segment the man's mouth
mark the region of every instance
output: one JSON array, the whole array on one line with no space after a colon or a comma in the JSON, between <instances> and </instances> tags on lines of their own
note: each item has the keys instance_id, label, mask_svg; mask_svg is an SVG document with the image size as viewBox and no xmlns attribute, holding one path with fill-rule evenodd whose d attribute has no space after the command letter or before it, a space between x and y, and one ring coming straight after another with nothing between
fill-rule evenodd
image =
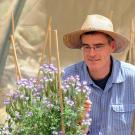
<instances>
[{"instance_id":1,"label":"man's mouth","mask_svg":"<svg viewBox=\"0 0 135 135\"><path fill-rule=\"evenodd\" d=\"M101 59L87 59L90 61L94 62L95 61L99 61Z\"/></svg>"}]
</instances>

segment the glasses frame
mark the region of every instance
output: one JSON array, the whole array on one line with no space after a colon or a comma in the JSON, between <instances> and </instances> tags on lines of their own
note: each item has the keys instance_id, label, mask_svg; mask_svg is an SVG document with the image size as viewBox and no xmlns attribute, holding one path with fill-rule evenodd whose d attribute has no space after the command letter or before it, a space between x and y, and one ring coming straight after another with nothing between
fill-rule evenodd
<instances>
[{"instance_id":1,"label":"glasses frame","mask_svg":"<svg viewBox=\"0 0 135 135\"><path fill-rule=\"evenodd\" d=\"M87 52L92 50L92 49L97 52L103 51L107 45L105 44L97 44L93 46L91 46L87 44L82 44L82 48L84 51L88 51Z\"/></svg>"}]
</instances>

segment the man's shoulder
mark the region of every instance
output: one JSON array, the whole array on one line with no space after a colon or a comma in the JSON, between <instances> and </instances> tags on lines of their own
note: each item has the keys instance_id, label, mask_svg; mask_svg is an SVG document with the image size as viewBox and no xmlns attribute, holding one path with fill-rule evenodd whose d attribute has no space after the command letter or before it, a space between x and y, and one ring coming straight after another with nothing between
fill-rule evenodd
<instances>
[{"instance_id":1,"label":"man's shoulder","mask_svg":"<svg viewBox=\"0 0 135 135\"><path fill-rule=\"evenodd\" d=\"M121 64L121 68L126 71L133 72L135 73L135 65L133 65L129 63L122 61L119 63Z\"/></svg>"},{"instance_id":2,"label":"man's shoulder","mask_svg":"<svg viewBox=\"0 0 135 135\"><path fill-rule=\"evenodd\" d=\"M83 69L84 65L84 62L82 61L68 66L65 68L64 69L64 77L63 75L64 78L71 75L79 75L79 72Z\"/></svg>"},{"instance_id":3,"label":"man's shoulder","mask_svg":"<svg viewBox=\"0 0 135 135\"><path fill-rule=\"evenodd\" d=\"M123 76L131 78L129 77L134 78L135 78L135 66L131 64L126 62L120 61L120 66L121 72L123 75Z\"/></svg>"},{"instance_id":4,"label":"man's shoulder","mask_svg":"<svg viewBox=\"0 0 135 135\"><path fill-rule=\"evenodd\" d=\"M78 69L82 68L82 67L84 63L85 62L81 61L80 62L73 64L70 65L65 68L64 71L79 70Z\"/></svg>"}]
</instances>

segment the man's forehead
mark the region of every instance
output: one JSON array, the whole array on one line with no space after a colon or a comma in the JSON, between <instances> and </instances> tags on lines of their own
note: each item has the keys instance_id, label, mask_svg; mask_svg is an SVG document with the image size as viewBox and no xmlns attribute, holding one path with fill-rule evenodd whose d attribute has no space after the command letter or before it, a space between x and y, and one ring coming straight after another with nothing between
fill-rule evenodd
<instances>
[{"instance_id":1,"label":"man's forehead","mask_svg":"<svg viewBox=\"0 0 135 135\"><path fill-rule=\"evenodd\" d=\"M105 37L110 35L108 35L102 32L96 31L92 32L87 32L82 34L81 37L86 36L93 36L100 35Z\"/></svg>"},{"instance_id":2,"label":"man's forehead","mask_svg":"<svg viewBox=\"0 0 135 135\"><path fill-rule=\"evenodd\" d=\"M105 42L107 42L112 43L110 42L114 41L112 37L102 32L95 31L93 32L89 32L82 34L81 38L81 42L87 41L86 42L88 41L91 42L102 42L100 43Z\"/></svg>"},{"instance_id":3,"label":"man's forehead","mask_svg":"<svg viewBox=\"0 0 135 135\"><path fill-rule=\"evenodd\" d=\"M98 33L94 34L90 35L92 34L84 35L82 35L82 39L81 37L82 41L86 40L90 40L103 41L101 40L106 41L109 39L102 33Z\"/></svg>"}]
</instances>

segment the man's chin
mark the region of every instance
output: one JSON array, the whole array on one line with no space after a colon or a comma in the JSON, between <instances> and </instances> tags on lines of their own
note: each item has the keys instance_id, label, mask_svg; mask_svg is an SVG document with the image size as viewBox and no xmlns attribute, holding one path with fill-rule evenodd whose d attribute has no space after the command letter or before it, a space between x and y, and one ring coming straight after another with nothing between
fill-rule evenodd
<instances>
[{"instance_id":1,"label":"man's chin","mask_svg":"<svg viewBox=\"0 0 135 135\"><path fill-rule=\"evenodd\" d=\"M88 65L93 66L99 65L100 64L99 61L88 61L88 63L87 61Z\"/></svg>"},{"instance_id":2,"label":"man's chin","mask_svg":"<svg viewBox=\"0 0 135 135\"><path fill-rule=\"evenodd\" d=\"M99 69L99 66L93 63L88 65L90 71L95 71Z\"/></svg>"}]
</instances>

